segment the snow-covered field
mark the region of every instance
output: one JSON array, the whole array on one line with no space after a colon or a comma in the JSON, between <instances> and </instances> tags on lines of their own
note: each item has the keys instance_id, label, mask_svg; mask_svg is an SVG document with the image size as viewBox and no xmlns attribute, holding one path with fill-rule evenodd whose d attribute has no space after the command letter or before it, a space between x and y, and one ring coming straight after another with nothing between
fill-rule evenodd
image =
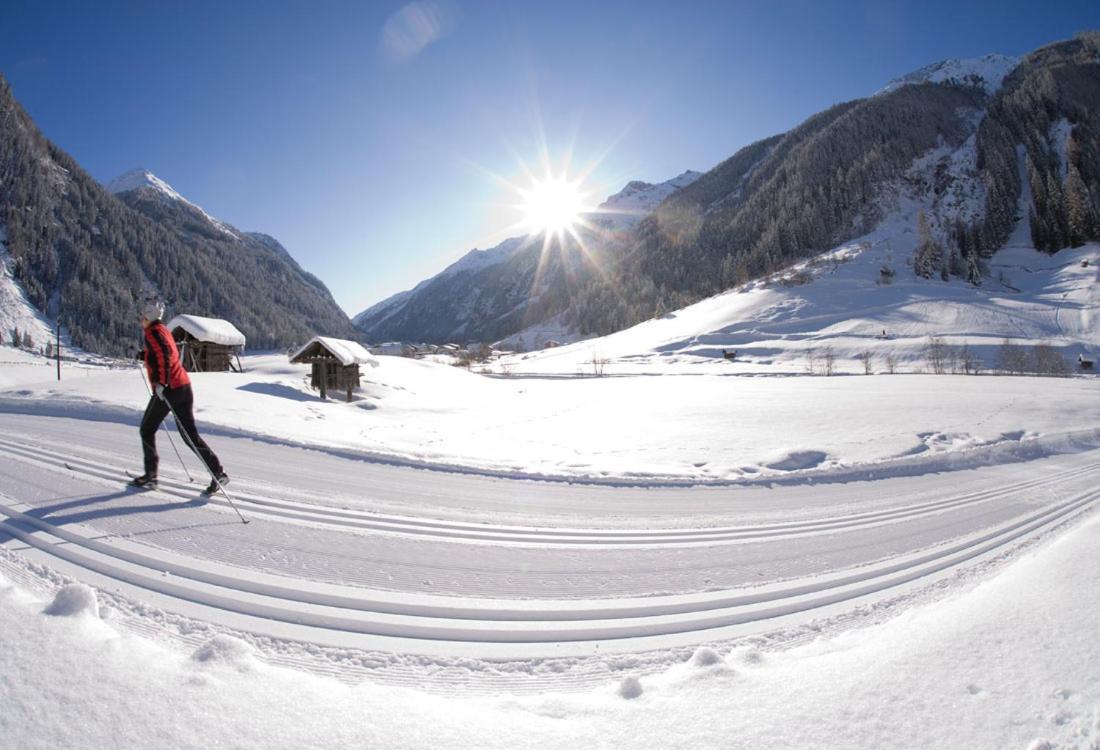
<instances>
[{"instance_id":1,"label":"snow-covered field","mask_svg":"<svg viewBox=\"0 0 1100 750\"><path fill-rule=\"evenodd\" d=\"M1067 439L1100 439L1100 382L1091 377L1062 378L889 375L829 377L738 377L721 374L721 365L689 374L679 370L598 378L491 378L445 364L381 356L382 366L363 370L363 386L350 404L339 398L322 401L308 386L308 366L290 365L282 354L244 357L245 374L201 374L194 378L199 421L235 434L259 435L287 444L325 446L402 465L424 465L503 476L583 479L617 484L745 481L755 479L849 477L871 472L913 473L968 462L989 463L991 456L1018 457L1056 450ZM0 350L9 360L24 357L25 365L7 364L0 379L20 382L0 391L0 401L18 400L22 408L47 413L76 412L117 416L141 412L148 397L139 367L65 369L60 383L49 363L6 348Z\"/></svg>"},{"instance_id":2,"label":"snow-covered field","mask_svg":"<svg viewBox=\"0 0 1100 750\"><path fill-rule=\"evenodd\" d=\"M599 747L837 746L1090 747L1100 739L1100 656L1095 645L1100 398L1097 379L908 374L750 377L726 374L727 363L649 365L648 373L597 378L488 376L434 363L383 356L352 403L319 400L307 387L307 370L273 354L245 357L245 373L194 375L200 427L231 472L233 497L252 523L242 526L222 499L200 501L201 468L188 456L189 479L161 434L162 490L128 494L120 485L140 465L136 425L147 396L137 366L65 365L61 382L45 359L0 348L0 514L0 632L14 645L0 656L0 732L17 747L170 746Z\"/></svg>"}]
</instances>

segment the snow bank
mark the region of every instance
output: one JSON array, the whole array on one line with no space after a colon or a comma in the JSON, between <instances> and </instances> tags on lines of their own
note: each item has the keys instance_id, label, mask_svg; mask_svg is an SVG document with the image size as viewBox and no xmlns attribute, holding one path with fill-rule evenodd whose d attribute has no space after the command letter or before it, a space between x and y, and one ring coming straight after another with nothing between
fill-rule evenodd
<instances>
[{"instance_id":1,"label":"snow bank","mask_svg":"<svg viewBox=\"0 0 1100 750\"><path fill-rule=\"evenodd\" d=\"M693 654L689 662L693 667L706 667L715 665L722 662L722 657L714 649L707 647L699 647Z\"/></svg>"},{"instance_id":2,"label":"snow bank","mask_svg":"<svg viewBox=\"0 0 1100 750\"><path fill-rule=\"evenodd\" d=\"M99 617L99 608L96 593L91 587L80 583L74 583L63 586L55 595L54 600L42 611L48 615L66 617L84 616Z\"/></svg>"},{"instance_id":3,"label":"snow bank","mask_svg":"<svg viewBox=\"0 0 1100 750\"><path fill-rule=\"evenodd\" d=\"M640 697L644 691L639 678L634 676L628 676L621 681L618 689L618 693L623 699L631 700Z\"/></svg>"},{"instance_id":4,"label":"snow bank","mask_svg":"<svg viewBox=\"0 0 1100 750\"><path fill-rule=\"evenodd\" d=\"M207 641L192 653L191 657L193 661L205 664L224 664L239 667L248 667L253 664L255 651L251 645L241 639L225 634L220 634Z\"/></svg>"}]
</instances>

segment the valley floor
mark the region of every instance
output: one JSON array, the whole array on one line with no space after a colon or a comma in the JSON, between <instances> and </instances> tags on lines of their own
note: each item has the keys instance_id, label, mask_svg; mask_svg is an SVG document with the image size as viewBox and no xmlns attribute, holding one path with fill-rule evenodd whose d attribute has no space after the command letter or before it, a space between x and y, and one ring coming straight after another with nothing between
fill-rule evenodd
<instances>
[{"instance_id":1,"label":"valley floor","mask_svg":"<svg viewBox=\"0 0 1100 750\"><path fill-rule=\"evenodd\" d=\"M202 469L188 456L189 478L161 434L162 488L152 493L129 493L121 486L140 463L136 426L145 399L137 368L69 367L58 384L44 362L3 348L0 400L0 632L11 647L0 652L0 732L19 746L478 747L788 747L1094 747L1100 743L1100 660L1095 638L1100 442L1098 380L914 375L760 378L681 374L576 379L492 378L430 363L384 358L354 402L320 402L304 383L305 371L274 355L247 358L245 374L195 376L200 426L234 478L229 490L251 523L243 526L223 499L201 500Z\"/></svg>"}]
</instances>

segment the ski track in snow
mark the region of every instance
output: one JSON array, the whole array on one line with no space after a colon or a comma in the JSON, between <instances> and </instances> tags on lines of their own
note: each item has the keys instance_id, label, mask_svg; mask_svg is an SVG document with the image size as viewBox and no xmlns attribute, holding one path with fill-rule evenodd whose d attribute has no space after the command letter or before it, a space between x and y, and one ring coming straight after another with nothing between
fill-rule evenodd
<instances>
[{"instance_id":1,"label":"ski track in snow","mask_svg":"<svg viewBox=\"0 0 1100 750\"><path fill-rule=\"evenodd\" d=\"M373 679L409 684L424 676L409 664L435 664L440 684L508 681L510 689L571 688L608 678L621 663L658 669L696 645L789 634L951 583L1088 511L1100 497L1098 453L1092 450L942 475L787 488L610 488L475 477L367 464L316 451L317 470L342 478L343 487L323 505L311 501L308 469L296 483L292 466L304 466L300 450L221 436L216 445L236 479L229 489L253 523L244 528L223 502L198 502L198 486L167 472L161 492L121 493L125 468L112 458L132 449L132 430L112 422L80 422L81 445L72 444L73 420L7 414L8 433L0 439L0 513L5 517L0 568L15 581L56 581L58 575L90 583L106 593L127 624L164 640L164 621L183 638L215 628L246 635L271 661L333 674L369 672ZM405 485L402 513L375 508L372 496ZM281 486L251 480L275 472ZM500 509L522 501L523 512L501 513Z\"/></svg>"}]
</instances>

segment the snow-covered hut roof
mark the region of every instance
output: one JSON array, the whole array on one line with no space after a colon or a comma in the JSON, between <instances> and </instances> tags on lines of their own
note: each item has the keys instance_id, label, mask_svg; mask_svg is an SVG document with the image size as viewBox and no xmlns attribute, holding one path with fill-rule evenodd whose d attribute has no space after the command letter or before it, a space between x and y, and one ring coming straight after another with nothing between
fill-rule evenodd
<instances>
[{"instance_id":1,"label":"snow-covered hut roof","mask_svg":"<svg viewBox=\"0 0 1100 750\"><path fill-rule=\"evenodd\" d=\"M209 318L192 315L176 315L167 325L168 329L174 332L177 328L181 328L196 339L201 341L229 346L244 346L246 342L245 336L230 322L220 319Z\"/></svg>"},{"instance_id":2,"label":"snow-covered hut roof","mask_svg":"<svg viewBox=\"0 0 1100 750\"><path fill-rule=\"evenodd\" d=\"M379 364L378 360L372 355L360 344L352 341L327 337L318 336L313 338L295 354L290 358L292 363L301 361L317 354L320 349L325 349L345 366L354 365L369 365L376 368Z\"/></svg>"}]
</instances>

